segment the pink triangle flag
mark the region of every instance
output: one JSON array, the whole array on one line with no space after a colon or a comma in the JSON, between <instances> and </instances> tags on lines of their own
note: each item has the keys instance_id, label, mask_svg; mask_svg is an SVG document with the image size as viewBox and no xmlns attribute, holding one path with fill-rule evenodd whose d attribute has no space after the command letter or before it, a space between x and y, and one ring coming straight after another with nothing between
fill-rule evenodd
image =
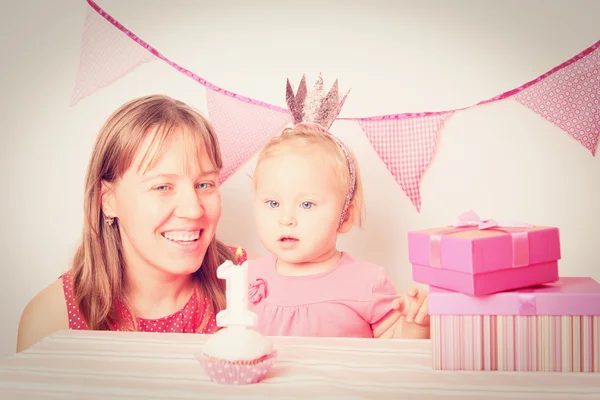
<instances>
[{"instance_id":1,"label":"pink triangle flag","mask_svg":"<svg viewBox=\"0 0 600 400\"><path fill-rule=\"evenodd\" d=\"M600 133L600 47L596 46L595 50L567 66L554 72L547 76L540 77L538 82L521 91L514 96L516 100L566 132L594 155L597 147Z\"/></svg>"},{"instance_id":2,"label":"pink triangle flag","mask_svg":"<svg viewBox=\"0 0 600 400\"><path fill-rule=\"evenodd\" d=\"M227 179L244 163L249 159L265 144L268 139L277 134L291 121L291 116L287 113L253 104L219 92L207 89L206 94L208 112L210 120L216 130L223 158L223 167L220 178L221 183Z\"/></svg>"},{"instance_id":3,"label":"pink triangle flag","mask_svg":"<svg viewBox=\"0 0 600 400\"><path fill-rule=\"evenodd\" d=\"M453 112L422 115L418 114L395 119L357 120L365 133L373 148L385 164L397 182L419 212L421 208L420 181L425 171L431 162L436 149L439 134L444 122Z\"/></svg>"},{"instance_id":4,"label":"pink triangle flag","mask_svg":"<svg viewBox=\"0 0 600 400\"><path fill-rule=\"evenodd\" d=\"M80 100L113 83L142 64L157 59L154 55L122 32L92 8L88 6L83 32L80 53L80 60L74 88L71 99L71 105L77 104Z\"/></svg>"}]
</instances>

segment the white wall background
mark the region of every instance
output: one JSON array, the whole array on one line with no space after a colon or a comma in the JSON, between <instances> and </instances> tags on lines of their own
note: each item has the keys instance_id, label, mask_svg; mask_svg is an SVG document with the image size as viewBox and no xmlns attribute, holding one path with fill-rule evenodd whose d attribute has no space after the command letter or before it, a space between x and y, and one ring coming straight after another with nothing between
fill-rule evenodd
<instances>
[{"instance_id":1,"label":"white wall background","mask_svg":"<svg viewBox=\"0 0 600 400\"><path fill-rule=\"evenodd\" d=\"M554 67L600 39L600 1L437 1L373 0L356 2L328 1L219 1L97 0L102 8L169 58L220 87L284 107L285 78L298 82L304 71L311 82L321 71L328 86L338 77L343 88L353 89L341 115L351 117L460 108L512 89ZM67 269L81 230L84 173L95 136L105 118L118 106L136 96L165 92L205 111L204 88L159 60L142 66L120 80L69 108L69 102L77 68L82 28L87 5L84 0L24 1L8 3L0 17L2 112L0 170L2 174L2 278L0 282L0 358L14 353L18 318L29 299ZM458 214L471 208L486 216L560 227L563 256L560 266L561 275L585 275L600 280L600 239L600 161L564 132L521 105L509 100L453 115L442 134L437 155L422 183L423 209L419 215L379 159L356 123L341 121L331 127L357 154L362 167L368 211L366 226L341 238L339 246L362 258L384 265L400 289L412 283L407 256L406 231L451 223ZM253 232L249 178L255 159L251 160L222 187L224 212L218 235L229 243L242 245L256 253L265 253Z\"/></svg>"}]
</instances>

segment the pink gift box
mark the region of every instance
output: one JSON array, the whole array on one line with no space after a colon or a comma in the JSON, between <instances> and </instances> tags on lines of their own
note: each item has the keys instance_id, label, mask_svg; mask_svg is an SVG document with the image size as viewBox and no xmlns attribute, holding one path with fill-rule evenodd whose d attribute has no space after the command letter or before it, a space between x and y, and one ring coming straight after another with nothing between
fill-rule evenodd
<instances>
[{"instance_id":1,"label":"pink gift box","mask_svg":"<svg viewBox=\"0 0 600 400\"><path fill-rule=\"evenodd\" d=\"M433 368L437 370L486 370L521 371L588 372L600 372L600 284L591 278L563 277L556 282L529 288L476 297L435 287L430 287L429 304L433 358Z\"/></svg>"},{"instance_id":2,"label":"pink gift box","mask_svg":"<svg viewBox=\"0 0 600 400\"><path fill-rule=\"evenodd\" d=\"M526 228L515 228L465 226L428 229L408 232L409 260L412 265L413 281L478 296L551 282L558 280L558 261L561 256L559 230L554 227L533 226Z\"/></svg>"}]
</instances>

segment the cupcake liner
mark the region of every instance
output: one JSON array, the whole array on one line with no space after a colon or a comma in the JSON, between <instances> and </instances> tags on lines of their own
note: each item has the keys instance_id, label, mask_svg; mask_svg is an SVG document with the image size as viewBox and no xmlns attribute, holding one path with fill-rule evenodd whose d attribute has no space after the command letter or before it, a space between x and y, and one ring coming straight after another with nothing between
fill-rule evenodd
<instances>
[{"instance_id":1,"label":"cupcake liner","mask_svg":"<svg viewBox=\"0 0 600 400\"><path fill-rule=\"evenodd\" d=\"M263 379L269 369L276 360L277 350L257 360L243 361L233 361L221 360L207 356L203 353L197 355L197 358L203 366L210 380L216 383L231 385L241 385L258 383Z\"/></svg>"}]
</instances>

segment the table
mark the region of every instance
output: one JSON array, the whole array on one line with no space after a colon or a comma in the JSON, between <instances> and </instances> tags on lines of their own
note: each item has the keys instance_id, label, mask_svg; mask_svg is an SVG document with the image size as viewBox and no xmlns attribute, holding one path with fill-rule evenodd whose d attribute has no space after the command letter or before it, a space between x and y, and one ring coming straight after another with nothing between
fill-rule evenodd
<instances>
[{"instance_id":1,"label":"table","mask_svg":"<svg viewBox=\"0 0 600 400\"><path fill-rule=\"evenodd\" d=\"M46 338L26 351L0 361L0 399L86 399L90 398L195 399L211 398L226 399L304 398L373 399L395 399L413 397L418 400L435 399L566 399L600 399L600 373L562 373L443 371L432 371L431 342L424 340L274 337L273 342L279 353L278 361L260 384L241 386L225 386L210 382L195 356L209 336L186 334L82 331L60 331Z\"/></svg>"}]
</instances>

